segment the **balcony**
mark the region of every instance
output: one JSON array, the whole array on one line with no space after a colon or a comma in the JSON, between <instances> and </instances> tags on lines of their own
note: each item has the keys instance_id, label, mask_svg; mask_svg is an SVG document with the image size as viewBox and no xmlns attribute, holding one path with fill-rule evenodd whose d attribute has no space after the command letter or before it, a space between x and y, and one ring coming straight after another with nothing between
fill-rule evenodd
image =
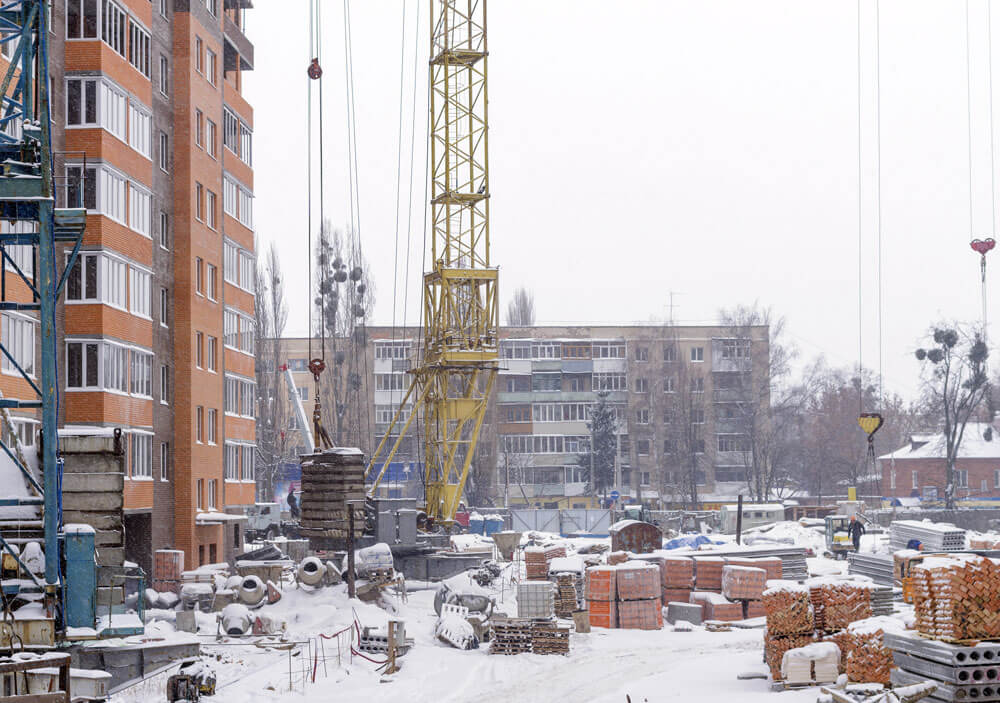
<instances>
[{"instance_id":1,"label":"balcony","mask_svg":"<svg viewBox=\"0 0 1000 703\"><path fill-rule=\"evenodd\" d=\"M742 391L738 389L733 389L717 388L713 390L713 401L717 403L720 402L740 402L744 400Z\"/></svg>"},{"instance_id":2,"label":"balcony","mask_svg":"<svg viewBox=\"0 0 1000 703\"><path fill-rule=\"evenodd\" d=\"M227 72L238 69L242 71L253 71L254 48L240 27L226 14L224 21L224 34L226 39L224 49L224 67Z\"/></svg>"}]
</instances>

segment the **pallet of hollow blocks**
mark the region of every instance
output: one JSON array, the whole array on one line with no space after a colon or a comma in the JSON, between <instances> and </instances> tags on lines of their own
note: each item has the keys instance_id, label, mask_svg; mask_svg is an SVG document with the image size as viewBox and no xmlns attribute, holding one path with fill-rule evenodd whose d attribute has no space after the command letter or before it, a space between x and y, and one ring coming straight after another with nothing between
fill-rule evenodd
<instances>
[{"instance_id":1,"label":"pallet of hollow blocks","mask_svg":"<svg viewBox=\"0 0 1000 703\"><path fill-rule=\"evenodd\" d=\"M348 534L348 503L355 501L363 501L365 496L364 475L364 457L359 449L336 448L301 456L301 502L300 533L305 537L347 538ZM364 529L364 519L355 519L354 530L356 537L361 537Z\"/></svg>"},{"instance_id":2,"label":"pallet of hollow blocks","mask_svg":"<svg viewBox=\"0 0 1000 703\"><path fill-rule=\"evenodd\" d=\"M695 565L695 588L700 591L708 591L721 592L722 584L722 570L725 564L724 558L717 556L697 556L693 558Z\"/></svg>"},{"instance_id":3,"label":"pallet of hollow blocks","mask_svg":"<svg viewBox=\"0 0 1000 703\"><path fill-rule=\"evenodd\" d=\"M570 649L570 631L568 627L560 627L551 622L541 622L537 621L532 624L532 653L539 654L568 654Z\"/></svg>"},{"instance_id":4,"label":"pallet of hollow blocks","mask_svg":"<svg viewBox=\"0 0 1000 703\"><path fill-rule=\"evenodd\" d=\"M913 569L913 595L917 629L923 634L933 638L949 641L1000 639L1000 566L992 559L971 555L928 557Z\"/></svg>"},{"instance_id":5,"label":"pallet of hollow blocks","mask_svg":"<svg viewBox=\"0 0 1000 703\"><path fill-rule=\"evenodd\" d=\"M495 618L492 623L492 636L490 644L489 653L494 654L512 655L532 652L533 626L531 620L519 618Z\"/></svg>"},{"instance_id":6,"label":"pallet of hollow blocks","mask_svg":"<svg viewBox=\"0 0 1000 703\"><path fill-rule=\"evenodd\" d=\"M663 560L663 577L662 586L666 589L685 589L690 590L694 587L695 564L693 560L689 557L668 557Z\"/></svg>"},{"instance_id":7,"label":"pallet of hollow blocks","mask_svg":"<svg viewBox=\"0 0 1000 703\"><path fill-rule=\"evenodd\" d=\"M615 628L618 626L617 593L617 567L611 566L597 566L586 569L586 585L585 592L591 627Z\"/></svg>"},{"instance_id":8,"label":"pallet of hollow blocks","mask_svg":"<svg viewBox=\"0 0 1000 703\"><path fill-rule=\"evenodd\" d=\"M618 615L618 626L623 629L634 629L655 630L662 629L663 625L661 599L655 599L620 601L617 603Z\"/></svg>"},{"instance_id":9,"label":"pallet of hollow blocks","mask_svg":"<svg viewBox=\"0 0 1000 703\"><path fill-rule=\"evenodd\" d=\"M743 609L742 604L729 601L726 597L719 593L703 591L692 591L689 602L699 604L702 608L702 617L703 621L713 620L727 622L737 621L743 619Z\"/></svg>"},{"instance_id":10,"label":"pallet of hollow blocks","mask_svg":"<svg viewBox=\"0 0 1000 703\"><path fill-rule=\"evenodd\" d=\"M727 564L722 568L722 595L731 600L760 600L765 587L766 579L766 570L759 568Z\"/></svg>"}]
</instances>

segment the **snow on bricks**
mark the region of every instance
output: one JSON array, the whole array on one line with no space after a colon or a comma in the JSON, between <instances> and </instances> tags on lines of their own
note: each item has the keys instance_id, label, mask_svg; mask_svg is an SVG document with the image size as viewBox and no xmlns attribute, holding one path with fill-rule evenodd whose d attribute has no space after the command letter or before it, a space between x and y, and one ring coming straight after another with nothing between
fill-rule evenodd
<instances>
[{"instance_id":1,"label":"snow on bricks","mask_svg":"<svg viewBox=\"0 0 1000 703\"><path fill-rule=\"evenodd\" d=\"M658 598L654 600L642 600L622 601L618 603L618 609L619 627L625 629L659 630L663 627L661 602Z\"/></svg>"},{"instance_id":2,"label":"snow on bricks","mask_svg":"<svg viewBox=\"0 0 1000 703\"><path fill-rule=\"evenodd\" d=\"M1000 638L1000 565L995 560L973 556L957 557L929 557L913 568L913 594L917 629L924 635L943 640L979 640Z\"/></svg>"},{"instance_id":3,"label":"snow on bricks","mask_svg":"<svg viewBox=\"0 0 1000 703\"><path fill-rule=\"evenodd\" d=\"M830 632L842 629L851 623L871 617L871 590L868 584L849 581L814 580L807 583L810 591L810 600L813 606L815 629Z\"/></svg>"},{"instance_id":4,"label":"snow on bricks","mask_svg":"<svg viewBox=\"0 0 1000 703\"><path fill-rule=\"evenodd\" d=\"M694 585L695 563L690 557L668 557L663 560L663 580L662 584L665 589L685 589L690 591Z\"/></svg>"},{"instance_id":5,"label":"snow on bricks","mask_svg":"<svg viewBox=\"0 0 1000 703\"><path fill-rule=\"evenodd\" d=\"M765 587L766 577L766 570L759 568L733 565L727 564L722 568L722 594L732 600L760 600Z\"/></svg>"},{"instance_id":6,"label":"snow on bricks","mask_svg":"<svg viewBox=\"0 0 1000 703\"><path fill-rule=\"evenodd\" d=\"M767 620L768 633L773 636L793 635L803 633L811 633L814 625L809 590L805 587L793 582L783 581L769 581L767 590L761 596Z\"/></svg>"},{"instance_id":7,"label":"snow on bricks","mask_svg":"<svg viewBox=\"0 0 1000 703\"><path fill-rule=\"evenodd\" d=\"M743 609L741 603L734 603L725 598L722 594L710 592L694 591L690 597L690 602L700 604L702 608L702 614L703 620L714 620L728 622L737 621L743 619Z\"/></svg>"},{"instance_id":8,"label":"snow on bricks","mask_svg":"<svg viewBox=\"0 0 1000 703\"><path fill-rule=\"evenodd\" d=\"M695 565L695 585L697 590L704 591L713 591L720 592L722 587L722 570L726 562L723 557L707 557L694 557Z\"/></svg>"}]
</instances>

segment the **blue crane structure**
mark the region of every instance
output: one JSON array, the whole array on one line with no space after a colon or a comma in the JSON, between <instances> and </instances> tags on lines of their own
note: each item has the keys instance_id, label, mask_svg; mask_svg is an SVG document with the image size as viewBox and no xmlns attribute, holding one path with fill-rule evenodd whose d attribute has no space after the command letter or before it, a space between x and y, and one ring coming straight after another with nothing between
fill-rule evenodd
<instances>
[{"instance_id":1,"label":"blue crane structure","mask_svg":"<svg viewBox=\"0 0 1000 703\"><path fill-rule=\"evenodd\" d=\"M41 363L40 384L27 374L8 346L10 339L0 339L0 353L34 392L30 398L0 398L0 409L40 409L41 419L41 484L0 435L0 448L17 466L36 495L1 499L0 506L42 505L45 554L44 585L31 576L37 586L44 590L47 614L59 617L57 605L61 590L59 532L61 528L61 460L58 454L58 411L59 395L57 362L56 305L80 249L87 216L82 201L82 183L70 183L55 173L52 144L48 60L50 0L0 0L0 41L14 46L0 89L0 221L34 223L34 227L12 227L0 234L0 277L0 311L30 311L39 314ZM8 300L6 281L8 267L24 283L31 296L30 302ZM11 245L31 245L34 263L30 274L25 273L6 250ZM70 250L62 268L56 261L56 243L66 243ZM9 544L0 535L0 547L18 561L23 573L30 574ZM57 207L57 183L65 184L64 207Z\"/></svg>"}]
</instances>

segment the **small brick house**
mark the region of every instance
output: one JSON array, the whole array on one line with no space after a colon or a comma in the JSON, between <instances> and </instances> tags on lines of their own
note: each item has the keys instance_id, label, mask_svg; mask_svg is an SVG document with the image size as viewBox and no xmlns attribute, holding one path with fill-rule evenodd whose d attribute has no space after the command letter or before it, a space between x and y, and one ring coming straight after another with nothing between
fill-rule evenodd
<instances>
[{"instance_id":1,"label":"small brick house","mask_svg":"<svg viewBox=\"0 0 1000 703\"><path fill-rule=\"evenodd\" d=\"M943 434L914 434L906 445L879 458L881 493L883 497L913 497L929 500L944 500L946 477L945 440ZM965 429L956 464L956 499L1000 499L1000 430L988 423L969 422Z\"/></svg>"}]
</instances>

